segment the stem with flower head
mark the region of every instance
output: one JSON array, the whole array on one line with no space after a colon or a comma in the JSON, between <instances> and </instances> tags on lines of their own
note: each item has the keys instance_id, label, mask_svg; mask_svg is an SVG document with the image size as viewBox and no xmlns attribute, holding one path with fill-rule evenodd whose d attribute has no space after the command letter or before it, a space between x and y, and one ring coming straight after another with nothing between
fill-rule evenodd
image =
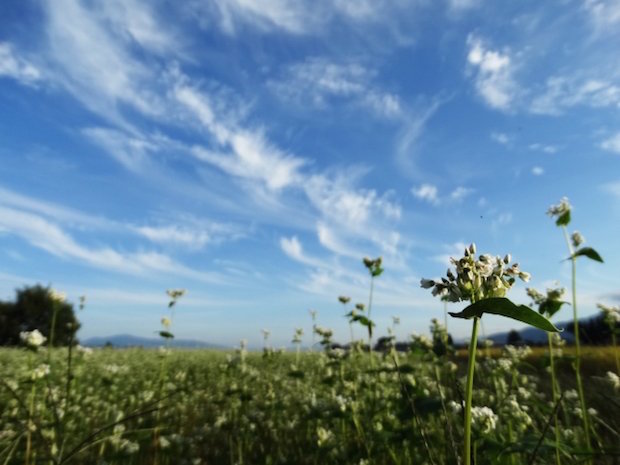
<instances>
[{"instance_id":1,"label":"stem with flower head","mask_svg":"<svg viewBox=\"0 0 620 465\"><path fill-rule=\"evenodd\" d=\"M591 445L588 412L586 406L585 398L581 376L581 353L579 331L579 324L577 308L576 273L576 258L565 224L562 228L570 256L571 263L572 299L575 346L575 360L574 369L575 367L576 380L582 415L586 446L589 452L591 449Z\"/></svg>"},{"instance_id":2,"label":"stem with flower head","mask_svg":"<svg viewBox=\"0 0 620 465\"><path fill-rule=\"evenodd\" d=\"M371 364L374 364L373 354L372 341L372 329L371 310L373 293L374 283L374 277L371 273L371 278L369 298L368 311L368 318L369 322L368 331L368 341Z\"/></svg>"}]
</instances>

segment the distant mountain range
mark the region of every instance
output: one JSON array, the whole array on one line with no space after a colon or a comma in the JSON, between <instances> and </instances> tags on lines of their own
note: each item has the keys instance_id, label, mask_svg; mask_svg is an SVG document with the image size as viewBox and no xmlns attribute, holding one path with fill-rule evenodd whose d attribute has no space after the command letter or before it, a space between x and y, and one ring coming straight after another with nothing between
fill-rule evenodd
<instances>
[{"instance_id":1,"label":"distant mountain range","mask_svg":"<svg viewBox=\"0 0 620 465\"><path fill-rule=\"evenodd\" d=\"M116 335L104 337L93 337L80 341L82 345L90 347L102 347L109 343L115 347L135 347L154 348L164 345L161 338L148 338L125 334L120 335ZM170 346L182 348L204 348L223 349L227 347L219 345L197 340L181 339L173 339Z\"/></svg>"},{"instance_id":2,"label":"distant mountain range","mask_svg":"<svg viewBox=\"0 0 620 465\"><path fill-rule=\"evenodd\" d=\"M524 343L531 343L536 344L543 343L547 343L547 334L545 331L532 327L528 327L517 331ZM567 322L555 323L556 327L564 330L561 334L562 338L569 343L572 343L574 339L573 334L566 329L573 326L573 321L565 321ZM491 340L498 345L505 345L507 341L509 331L497 333L487 336L487 339ZM584 323L585 320L581 320L580 323Z\"/></svg>"}]
</instances>

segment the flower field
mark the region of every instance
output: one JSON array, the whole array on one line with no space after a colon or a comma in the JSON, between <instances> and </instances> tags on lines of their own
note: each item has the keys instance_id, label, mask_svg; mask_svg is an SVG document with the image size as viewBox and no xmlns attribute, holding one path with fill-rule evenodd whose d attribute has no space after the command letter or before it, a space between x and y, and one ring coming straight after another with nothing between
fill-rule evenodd
<instances>
[{"instance_id":1,"label":"flower field","mask_svg":"<svg viewBox=\"0 0 620 465\"><path fill-rule=\"evenodd\" d=\"M48 353L9 349L0 350L0 406L0 442L2 463L25 463L29 410L32 414L29 463L203 464L359 464L459 463L462 438L462 401L465 369L464 358L445 353L424 338L416 340L409 353L375 353L372 368L365 352L346 353L338 349L296 355L283 352L247 353L243 347L232 353L213 351L98 350L74 353L71 387L67 395L67 349L54 349L48 363ZM547 371L548 353L509 347L489 355L480 350L473 399L473 440L476 464L551 464L555 457L554 426L550 424L554 408ZM569 360L560 357L562 401L558 409L562 463L581 463L590 456L595 463L617 463L620 422L620 380L613 373L613 359L608 348L588 350L584 359L590 373L585 379L594 447L590 455L585 452L578 400ZM166 361L164 378L160 377L162 361ZM608 356L597 357L598 351L607 352Z\"/></svg>"}]
</instances>

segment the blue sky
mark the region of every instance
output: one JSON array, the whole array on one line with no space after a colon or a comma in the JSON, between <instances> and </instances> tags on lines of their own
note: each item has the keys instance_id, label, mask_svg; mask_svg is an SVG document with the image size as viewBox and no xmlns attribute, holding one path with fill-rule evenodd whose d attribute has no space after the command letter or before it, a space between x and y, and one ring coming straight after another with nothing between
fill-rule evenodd
<instances>
[{"instance_id":1,"label":"blue sky","mask_svg":"<svg viewBox=\"0 0 620 465\"><path fill-rule=\"evenodd\" d=\"M460 256L465 245L475 241L480 252L512 255L533 277L531 284L541 290L557 281L571 285L562 234L544 212L566 195L574 206L573 224L604 257L606 264L578 263L581 314L595 313L595 302L620 302L620 72L620 2L602 0L535 2L360 0L342 1L240 0L154 1L4 0L0 20L0 298L11 298L16 287L40 282L66 292L71 300L87 295L81 338L123 333L152 336L166 308L166 288L188 288L179 305L174 327L177 336L233 345L243 337L258 345L261 328L271 329L274 345L288 344L295 327L304 326L309 341L310 308L318 309L318 322L345 340L348 330L337 295L350 295L354 302L367 300L368 277L360 258L383 255L386 271L377 283L373 313L382 334L395 314L401 318L398 336L427 331L430 317L442 317L442 304L418 286L420 278L444 275L449 255ZM504 320L484 317L486 333L520 326ZM452 320L449 329L456 337L466 336L470 323ZM510 291L515 301L526 303L523 284ZM564 309L558 319L570 319L570 309Z\"/></svg>"}]
</instances>

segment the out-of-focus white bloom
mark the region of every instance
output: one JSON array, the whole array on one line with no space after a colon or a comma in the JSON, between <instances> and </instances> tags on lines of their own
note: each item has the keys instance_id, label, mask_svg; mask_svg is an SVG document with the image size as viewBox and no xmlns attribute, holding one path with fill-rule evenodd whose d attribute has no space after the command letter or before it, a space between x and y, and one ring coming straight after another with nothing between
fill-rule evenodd
<instances>
[{"instance_id":1,"label":"out-of-focus white bloom","mask_svg":"<svg viewBox=\"0 0 620 465\"><path fill-rule=\"evenodd\" d=\"M167 289L166 293L171 299L175 300L183 296L187 291L184 289Z\"/></svg>"},{"instance_id":2,"label":"out-of-focus white bloom","mask_svg":"<svg viewBox=\"0 0 620 465\"><path fill-rule=\"evenodd\" d=\"M162 317L161 319L161 323L163 327L168 328L171 326L171 320L167 317Z\"/></svg>"},{"instance_id":3,"label":"out-of-focus white bloom","mask_svg":"<svg viewBox=\"0 0 620 465\"><path fill-rule=\"evenodd\" d=\"M90 355L93 353L93 349L89 347L85 347L80 345L77 345L76 348L77 352L81 353L86 356Z\"/></svg>"},{"instance_id":4,"label":"out-of-focus white bloom","mask_svg":"<svg viewBox=\"0 0 620 465\"><path fill-rule=\"evenodd\" d=\"M616 390L620 391L620 377L616 374L610 371L608 371L606 375L608 382L610 383L614 390Z\"/></svg>"},{"instance_id":5,"label":"out-of-focus white bloom","mask_svg":"<svg viewBox=\"0 0 620 465\"><path fill-rule=\"evenodd\" d=\"M592 408L588 408L587 410L589 415L594 416L598 415L598 411L596 409Z\"/></svg>"},{"instance_id":6,"label":"out-of-focus white bloom","mask_svg":"<svg viewBox=\"0 0 620 465\"><path fill-rule=\"evenodd\" d=\"M505 371L509 371L512 369L513 363L511 359L505 358L501 358L497 360L498 366L501 369Z\"/></svg>"},{"instance_id":7,"label":"out-of-focus white bloom","mask_svg":"<svg viewBox=\"0 0 620 465\"><path fill-rule=\"evenodd\" d=\"M609 327L614 328L616 324L620 323L620 306L609 306L599 303L598 302L597 306L602 312L604 321Z\"/></svg>"},{"instance_id":8,"label":"out-of-focus white bloom","mask_svg":"<svg viewBox=\"0 0 620 465\"><path fill-rule=\"evenodd\" d=\"M578 398L578 394L576 390L572 389L565 391L564 396L566 400L577 400Z\"/></svg>"},{"instance_id":9,"label":"out-of-focus white bloom","mask_svg":"<svg viewBox=\"0 0 620 465\"><path fill-rule=\"evenodd\" d=\"M555 205L551 205L548 209L547 214L553 218L558 218L571 211L572 208L567 197L563 197L560 202L560 203Z\"/></svg>"},{"instance_id":10,"label":"out-of-focus white bloom","mask_svg":"<svg viewBox=\"0 0 620 465\"><path fill-rule=\"evenodd\" d=\"M330 442L333 437L333 433L329 430L322 427L318 427L316 432L317 434L317 444L320 448L321 447L325 446L328 442Z\"/></svg>"},{"instance_id":11,"label":"out-of-focus white bloom","mask_svg":"<svg viewBox=\"0 0 620 465\"><path fill-rule=\"evenodd\" d=\"M472 407L471 411L472 421L472 426L476 429L483 434L488 434L495 430L498 417L489 407Z\"/></svg>"},{"instance_id":12,"label":"out-of-focus white bloom","mask_svg":"<svg viewBox=\"0 0 620 465\"><path fill-rule=\"evenodd\" d=\"M452 400L448 403L448 405L449 409L455 414L459 414L462 410L462 405Z\"/></svg>"},{"instance_id":13,"label":"out-of-focus white bloom","mask_svg":"<svg viewBox=\"0 0 620 465\"><path fill-rule=\"evenodd\" d=\"M60 292L53 289L50 289L48 292L50 298L54 301L60 303L64 303L66 300L66 295L64 292Z\"/></svg>"},{"instance_id":14,"label":"out-of-focus white bloom","mask_svg":"<svg viewBox=\"0 0 620 465\"><path fill-rule=\"evenodd\" d=\"M50 374L50 366L46 364L41 364L33 370L32 375L32 379L40 379Z\"/></svg>"},{"instance_id":15,"label":"out-of-focus white bloom","mask_svg":"<svg viewBox=\"0 0 620 465\"><path fill-rule=\"evenodd\" d=\"M42 345L46 341L46 337L41 334L38 329L34 329L36 330L20 332L20 339L29 347L35 349Z\"/></svg>"},{"instance_id":16,"label":"out-of-focus white bloom","mask_svg":"<svg viewBox=\"0 0 620 465\"><path fill-rule=\"evenodd\" d=\"M160 436L159 439L159 446L163 449L165 449L169 447L170 445L170 441L166 438L164 436Z\"/></svg>"}]
</instances>

